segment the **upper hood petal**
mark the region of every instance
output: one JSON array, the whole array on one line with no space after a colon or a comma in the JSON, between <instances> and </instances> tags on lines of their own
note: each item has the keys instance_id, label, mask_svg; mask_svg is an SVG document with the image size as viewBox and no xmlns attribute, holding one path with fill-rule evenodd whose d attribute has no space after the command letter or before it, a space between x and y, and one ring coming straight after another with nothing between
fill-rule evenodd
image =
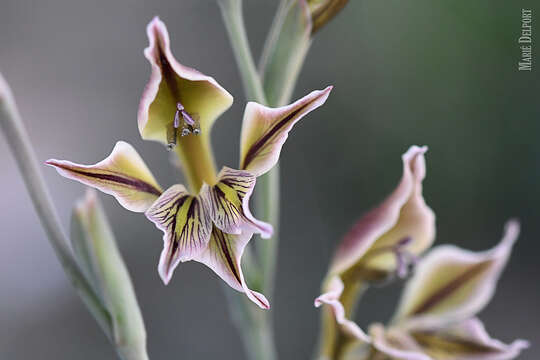
<instances>
[{"instance_id":1,"label":"upper hood petal","mask_svg":"<svg viewBox=\"0 0 540 360\"><path fill-rule=\"evenodd\" d=\"M330 273L342 273L361 261L363 266L384 271L393 271L397 266L394 254L391 249L403 239L410 237L411 241L405 247L406 251L416 255L421 253L432 244L435 234L435 216L432 210L426 205L422 193L422 182L425 176L425 163L424 154L427 150L427 147L412 146L402 157L403 163L403 173L400 183L391 195L380 205L363 216L345 236L334 257ZM367 256L369 251L373 256Z\"/></svg>"},{"instance_id":2,"label":"upper hood petal","mask_svg":"<svg viewBox=\"0 0 540 360\"><path fill-rule=\"evenodd\" d=\"M154 140L167 144L168 140L167 134L168 128L172 126L177 108L177 103L181 103L189 114L198 115L200 123L200 127L203 134L209 133L215 119L231 106L234 98L212 78L179 63L174 57L170 49L169 36L165 24L156 16L147 27L147 33L149 41L149 45L144 52L152 67L150 79L146 86L140 101L138 116L138 122L139 130L143 139Z\"/></svg>"}]
</instances>

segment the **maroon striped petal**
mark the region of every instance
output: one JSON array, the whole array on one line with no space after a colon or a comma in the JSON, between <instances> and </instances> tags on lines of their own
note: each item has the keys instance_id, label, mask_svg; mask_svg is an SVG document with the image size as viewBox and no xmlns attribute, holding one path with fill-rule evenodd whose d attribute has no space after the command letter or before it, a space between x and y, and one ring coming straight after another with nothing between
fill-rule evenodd
<instances>
[{"instance_id":1,"label":"maroon striped petal","mask_svg":"<svg viewBox=\"0 0 540 360\"><path fill-rule=\"evenodd\" d=\"M110 155L105 159L93 165L83 165L63 160L50 159L46 163L56 168L59 174L100 190L115 197L124 208L137 212L145 212L162 193L161 188L142 159L133 147L126 142L120 141L115 146Z\"/></svg>"},{"instance_id":2,"label":"maroon striped petal","mask_svg":"<svg viewBox=\"0 0 540 360\"><path fill-rule=\"evenodd\" d=\"M512 247L519 234L519 224L515 221L510 221L506 226L503 239L497 246L490 250L483 252L472 252L449 245L445 245L435 248L418 263L415 274L407 284L395 317L395 321L414 329L430 328L469 318L475 315L490 301L501 273L510 255Z\"/></svg>"},{"instance_id":3,"label":"maroon striped petal","mask_svg":"<svg viewBox=\"0 0 540 360\"><path fill-rule=\"evenodd\" d=\"M245 248L253 234L245 231L238 235L228 234L223 232L214 225L211 236L209 246L200 254L193 259L204 264L210 268L223 280L230 286L237 291L245 293L248 298L263 309L270 309L269 301L261 294L250 289L245 281L241 266L241 258Z\"/></svg>"},{"instance_id":4,"label":"maroon striped petal","mask_svg":"<svg viewBox=\"0 0 540 360\"><path fill-rule=\"evenodd\" d=\"M183 185L174 185L162 194L156 202L145 213L146 217L156 225L163 233L163 250L161 254L158 270L163 281L166 285L170 280L174 270L180 262L191 260L207 247L210 237L211 221L199 197L190 195Z\"/></svg>"},{"instance_id":5,"label":"maroon striped petal","mask_svg":"<svg viewBox=\"0 0 540 360\"><path fill-rule=\"evenodd\" d=\"M508 345L490 337L481 321L475 317L452 325L445 328L412 332L411 336L422 349L424 353L430 356L434 359L457 360L505 360L517 358L520 354L522 350L526 349L529 345L528 341L517 339Z\"/></svg>"},{"instance_id":6,"label":"maroon striped petal","mask_svg":"<svg viewBox=\"0 0 540 360\"><path fill-rule=\"evenodd\" d=\"M263 238L269 238L272 233L272 226L254 218L249 208L249 200L253 191L256 181L256 177L249 172L224 167L218 175L218 182L212 186L205 184L202 189L200 195L204 202L207 210L215 225L224 232L231 234L239 234L243 231L260 233Z\"/></svg>"},{"instance_id":7,"label":"maroon striped petal","mask_svg":"<svg viewBox=\"0 0 540 360\"><path fill-rule=\"evenodd\" d=\"M151 66L151 75L141 98L138 113L138 122L139 130L143 139L159 141L165 144L176 143L176 137L181 136L183 131L187 134L201 132L201 135L208 135L215 119L231 106L233 100L232 96L211 77L205 75L196 70L181 64L176 60L171 51L169 35L165 24L156 16L147 26L147 33L150 45L143 51ZM196 117L199 124L195 126L194 121Z\"/></svg>"},{"instance_id":8,"label":"maroon striped petal","mask_svg":"<svg viewBox=\"0 0 540 360\"><path fill-rule=\"evenodd\" d=\"M314 91L290 105L277 108L271 108L252 102L247 104L244 114L241 137L241 148L240 169L248 171L257 176L260 176L269 170L277 163L282 147L288 136L288 134L296 122L313 110L321 106L326 101L332 88L331 85L324 90Z\"/></svg>"}]
</instances>

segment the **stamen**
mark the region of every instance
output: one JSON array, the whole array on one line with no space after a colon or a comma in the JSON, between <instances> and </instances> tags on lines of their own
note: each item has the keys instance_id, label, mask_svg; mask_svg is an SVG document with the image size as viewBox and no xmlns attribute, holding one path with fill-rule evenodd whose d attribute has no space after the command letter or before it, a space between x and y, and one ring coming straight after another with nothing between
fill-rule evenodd
<instances>
[{"instance_id":1,"label":"stamen","mask_svg":"<svg viewBox=\"0 0 540 360\"><path fill-rule=\"evenodd\" d=\"M178 101L176 105L176 110L173 123L173 129L181 129L180 136L186 136L190 134L199 135L201 132L200 125L198 119L198 115L188 113L183 105ZM174 145L177 143L175 138ZM168 142L171 144L174 142L170 141ZM171 137L172 140L172 134Z\"/></svg>"},{"instance_id":2,"label":"stamen","mask_svg":"<svg viewBox=\"0 0 540 360\"><path fill-rule=\"evenodd\" d=\"M173 125L175 129L179 128L180 124L180 115L179 111L176 111L174 119Z\"/></svg>"},{"instance_id":3,"label":"stamen","mask_svg":"<svg viewBox=\"0 0 540 360\"><path fill-rule=\"evenodd\" d=\"M169 126L167 129L167 140L168 144L166 146L169 151L170 151L176 146L177 140L177 128L173 126Z\"/></svg>"},{"instance_id":4,"label":"stamen","mask_svg":"<svg viewBox=\"0 0 540 360\"><path fill-rule=\"evenodd\" d=\"M397 241L394 245L382 247L377 249L368 256L370 257L374 257L385 254L392 253L395 257L396 265L396 269L394 273L389 275L385 280L378 284L379 286L383 286L391 282L394 277L396 276L401 279L406 278L417 263L418 259L415 255L405 248L412 242L412 237L408 236Z\"/></svg>"},{"instance_id":5,"label":"stamen","mask_svg":"<svg viewBox=\"0 0 540 360\"><path fill-rule=\"evenodd\" d=\"M187 124L193 126L195 122L194 121L192 117L184 110L181 111L181 112L184 120Z\"/></svg>"},{"instance_id":6,"label":"stamen","mask_svg":"<svg viewBox=\"0 0 540 360\"><path fill-rule=\"evenodd\" d=\"M407 277L410 272L410 269L416 264L417 260L416 256L405 249L404 249L407 245L411 243L412 239L409 235L398 241L394 246L392 250L394 252L396 259L396 275L402 279Z\"/></svg>"}]
</instances>

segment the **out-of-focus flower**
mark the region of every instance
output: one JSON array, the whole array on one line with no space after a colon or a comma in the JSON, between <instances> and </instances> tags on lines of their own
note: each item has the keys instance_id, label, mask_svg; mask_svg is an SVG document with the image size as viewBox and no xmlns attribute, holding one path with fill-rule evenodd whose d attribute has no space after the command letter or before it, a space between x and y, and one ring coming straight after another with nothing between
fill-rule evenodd
<instances>
[{"instance_id":1,"label":"out-of-focus flower","mask_svg":"<svg viewBox=\"0 0 540 360\"><path fill-rule=\"evenodd\" d=\"M214 79L182 65L172 56L166 26L156 17L146 28L150 43L144 54L152 65L152 74L141 99L138 117L139 130L143 139L158 141L177 151L190 185L190 191L182 184L173 185L164 192L144 162L132 146L124 142L118 142L110 155L104 160L94 165L82 165L62 160L48 160L47 164L54 166L61 175L78 181L112 195L128 210L144 213L164 234L163 239L164 245L158 268L162 280L167 284L179 262L194 260L206 264L234 289L243 292L260 307L268 309L269 305L264 296L247 288L241 268L241 255L254 232L268 239L272 233L272 226L254 218L249 208L249 202L257 177L267 172L277 163L281 149L293 125L309 112L322 105L330 94L331 87L318 91L314 91L290 105L278 108L269 108L253 102L247 104L243 120L240 150L240 170L224 167L216 176L209 138L210 130L215 119L231 105L232 97Z\"/></svg>"},{"instance_id":2,"label":"out-of-focus flower","mask_svg":"<svg viewBox=\"0 0 540 360\"><path fill-rule=\"evenodd\" d=\"M403 163L403 174L400 182L392 194L377 207L367 213L358 221L344 238L337 251L331 264L327 278L323 285L324 294L315 300L316 307L325 304L330 305L338 323L342 325L346 332L367 341L367 336L352 322L346 319L341 297L345 286L349 289L354 288L357 284L384 279L394 274L403 277L407 274L408 267L416 261L416 257L432 245L435 233L435 217L433 211L426 205L422 193L422 182L426 173L424 156L427 147L412 146L402 157Z\"/></svg>"},{"instance_id":3,"label":"out-of-focus flower","mask_svg":"<svg viewBox=\"0 0 540 360\"><path fill-rule=\"evenodd\" d=\"M512 247L519 234L519 224L515 221L509 221L506 226L503 238L499 244L490 250L482 252L472 252L448 245L436 247L418 263L414 276L408 281L394 318L388 327L378 324L370 325L368 341L371 345L371 355L366 359L437 360L502 360L515 358L529 344L523 340L516 340L510 344L505 344L489 336L480 320L475 317L485 306L493 295L500 275L510 255ZM358 340L366 342L366 336L356 336Z\"/></svg>"}]
</instances>

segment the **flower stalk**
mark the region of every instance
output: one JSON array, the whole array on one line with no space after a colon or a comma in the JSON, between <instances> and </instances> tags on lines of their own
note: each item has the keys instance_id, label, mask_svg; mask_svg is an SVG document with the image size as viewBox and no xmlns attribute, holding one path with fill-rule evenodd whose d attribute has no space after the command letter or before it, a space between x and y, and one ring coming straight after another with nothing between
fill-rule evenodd
<instances>
[{"instance_id":1,"label":"flower stalk","mask_svg":"<svg viewBox=\"0 0 540 360\"><path fill-rule=\"evenodd\" d=\"M0 73L0 126L7 142L12 151L38 216L57 257L70 281L87 307L109 339L112 339L112 321L110 315L75 261L70 251L67 238L64 232L41 173L27 132L8 84Z\"/></svg>"},{"instance_id":2,"label":"flower stalk","mask_svg":"<svg viewBox=\"0 0 540 360\"><path fill-rule=\"evenodd\" d=\"M309 48L311 27L310 20L306 17L298 21L300 17L306 13L305 3L301 2L297 5L289 0L281 0L277 12L265 43L258 73L250 49L243 19L242 0L218 0L233 51L242 80L245 93L248 100L255 100L262 104L272 106L281 106L289 102L302 64ZM259 179L256 194L256 214L262 220L273 225L275 234L269 239L260 241L257 245L258 262L261 266L261 279L260 290L271 297L273 293L277 265L280 191L279 187L280 175L278 164ZM247 348L252 357L265 352L268 359L276 359L276 354L273 336L272 321L270 314L252 314L252 328L242 331ZM295 34L293 41L289 41L291 31ZM241 320L238 328L243 329ZM294 11L299 6L301 11ZM288 56L292 52L294 56Z\"/></svg>"}]
</instances>

